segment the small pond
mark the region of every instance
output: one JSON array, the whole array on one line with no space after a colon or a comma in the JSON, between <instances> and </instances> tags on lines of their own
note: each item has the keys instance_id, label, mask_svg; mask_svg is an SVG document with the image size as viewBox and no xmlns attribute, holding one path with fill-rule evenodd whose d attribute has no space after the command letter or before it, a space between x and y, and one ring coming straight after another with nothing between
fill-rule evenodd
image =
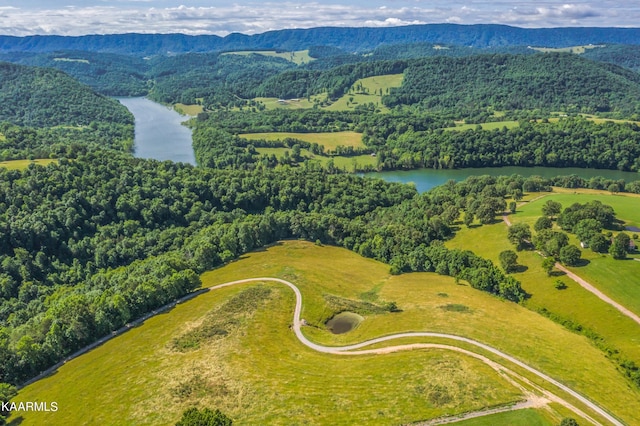
<instances>
[{"instance_id":1,"label":"small pond","mask_svg":"<svg viewBox=\"0 0 640 426\"><path fill-rule=\"evenodd\" d=\"M352 330L358 326L360 322L365 319L361 316L352 312L343 312L336 315L332 318L326 323L327 328L334 334L342 334L348 332Z\"/></svg>"}]
</instances>

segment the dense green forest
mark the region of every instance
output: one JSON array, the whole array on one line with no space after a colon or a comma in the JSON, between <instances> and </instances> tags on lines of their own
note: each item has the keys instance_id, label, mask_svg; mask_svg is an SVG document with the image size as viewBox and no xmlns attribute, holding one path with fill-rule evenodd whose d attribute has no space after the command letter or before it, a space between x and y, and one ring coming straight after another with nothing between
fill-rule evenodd
<instances>
[{"instance_id":1,"label":"dense green forest","mask_svg":"<svg viewBox=\"0 0 640 426\"><path fill-rule=\"evenodd\" d=\"M212 35L189 36L182 34L128 34L88 35L76 37L54 36L30 36L26 37L0 36L0 52L21 51L41 52L67 50L78 50L132 55L141 57L159 55L167 55L191 52L209 52L237 50L267 50L271 49L302 50L312 46L329 46L349 52L368 52L382 45L424 42L437 44L469 46L479 49L509 46L561 47L594 44L638 44L640 29L634 28L571 27L567 28L521 28L504 25L485 24L473 25L441 24L416 25L373 28L326 27L305 29L287 29L251 35L233 33L223 37Z\"/></svg>"},{"instance_id":2,"label":"dense green forest","mask_svg":"<svg viewBox=\"0 0 640 426\"><path fill-rule=\"evenodd\" d=\"M33 166L21 172L0 169L0 266L0 290L2 298L0 309L0 367L3 380L15 383L25 380L71 352L135 318L198 287L198 274L249 251L284 238L299 238L342 246L392 265L392 272L433 271L466 279L475 287L518 302L525 296L517 281L471 252L451 251L436 243L452 235L452 225L463 209L487 222L505 208L504 197L514 185L522 188L526 181L516 177L514 182L486 177L420 195L411 187L343 174L331 174L317 167L258 169L253 171L204 169L168 162L134 159L129 156L91 152L72 161L63 160L46 168Z\"/></svg>"},{"instance_id":3,"label":"dense green forest","mask_svg":"<svg viewBox=\"0 0 640 426\"><path fill-rule=\"evenodd\" d=\"M474 177L417 194L413 187L357 177L300 156L301 147L321 156L375 154L378 169L478 167L509 165L545 165L640 170L640 129L636 123L596 123L573 115L577 112L597 112L637 118L640 95L640 77L631 71L567 54L534 54L514 46L506 50L527 55L475 55L477 48L434 45L433 39L396 48L365 39L378 31L357 31L346 47L339 43L314 44L309 53L315 60L302 67L278 57L210 53L203 43L196 53L145 58L61 50L68 39L59 37L56 53L5 53L4 59L27 64L54 67L59 70L0 63L0 159L50 157L60 160L45 167L30 166L23 171L0 168L0 381L19 384L83 346L158 307L199 288L199 274L252 250L290 237L337 245L389 264L392 272L430 271L467 281L471 286L517 303L527 297L516 279L472 252L446 249L442 242L453 236L462 217L465 223L491 224L507 207L506 199L526 192L550 190L551 185L602 189L615 185L618 190L640 193L640 183L576 178ZM195 155L200 167L132 158L133 119L123 106L71 78L68 73L106 95L146 95L162 103L201 103L206 110L191 122ZM347 111L266 109L251 97L308 97L322 93L332 100L346 94L358 79L372 76L404 73L403 86L378 95L392 110L380 114L374 104L359 105ZM246 132L334 132L348 130L362 133L364 146L328 149L320 145L290 138L283 141L245 140L237 135ZM518 118L518 126L493 130L450 131L456 119L474 122ZM157 51L205 39L154 36L147 49ZM127 39L136 47L149 37L141 35L102 37L103 49L120 50L113 43ZM288 147L293 153L287 160L257 153L258 147ZM267 43L268 36L238 36L227 38L248 48L249 40ZM273 38L287 49L300 41L282 31ZM354 54L347 46L371 44L365 54ZM418 26L396 30L398 37L420 32ZM548 122L551 110L567 111L568 116ZM610 56L599 60L635 67ZM97 38L73 39L81 45ZM306 33L308 37L325 34L318 30ZM507 110L499 117L492 114L499 109Z\"/></svg>"},{"instance_id":4,"label":"dense green forest","mask_svg":"<svg viewBox=\"0 0 640 426\"><path fill-rule=\"evenodd\" d=\"M461 110L488 107L504 110L540 109L594 113L599 112L619 112L627 116L640 112L640 76L633 72L607 64L596 63L572 54L554 53L532 55L484 55L461 58L440 57L415 63L406 69L402 87L392 89L388 96L383 97L383 101L387 106L419 104L428 109L457 109Z\"/></svg>"},{"instance_id":5,"label":"dense green forest","mask_svg":"<svg viewBox=\"0 0 640 426\"><path fill-rule=\"evenodd\" d=\"M86 86L81 84L66 74L52 69L22 66L8 63L0 63L0 122L8 121L16 125L38 127L69 126L88 126L94 123L111 123L119 125L133 125L133 116L127 109L116 101L96 93Z\"/></svg>"},{"instance_id":6,"label":"dense green forest","mask_svg":"<svg viewBox=\"0 0 640 426\"><path fill-rule=\"evenodd\" d=\"M0 54L0 61L5 61L25 65L58 69L72 76L80 82L89 86L99 93L109 96L143 96L149 91L149 66L148 62L135 56L81 51L57 51L44 53L22 52L16 52Z\"/></svg>"}]
</instances>

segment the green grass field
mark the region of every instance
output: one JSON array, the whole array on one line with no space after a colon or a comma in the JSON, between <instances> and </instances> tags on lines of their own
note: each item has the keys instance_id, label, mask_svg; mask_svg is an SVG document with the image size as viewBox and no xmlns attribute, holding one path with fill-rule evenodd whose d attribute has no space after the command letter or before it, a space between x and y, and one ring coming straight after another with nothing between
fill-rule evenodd
<instances>
[{"instance_id":1,"label":"green grass field","mask_svg":"<svg viewBox=\"0 0 640 426\"><path fill-rule=\"evenodd\" d=\"M352 86L347 94L326 107L327 110L341 111L353 109L358 105L372 103L378 106L381 112L385 112L389 110L382 104L380 91L385 95L389 88L401 86L403 79L403 74L394 74L390 75L375 76L357 80Z\"/></svg>"},{"instance_id":2,"label":"green grass field","mask_svg":"<svg viewBox=\"0 0 640 426\"><path fill-rule=\"evenodd\" d=\"M204 109L202 105L192 104L194 105L190 105L179 103L174 104L174 109L179 113L184 115L195 116L204 111Z\"/></svg>"},{"instance_id":3,"label":"green grass field","mask_svg":"<svg viewBox=\"0 0 640 426\"><path fill-rule=\"evenodd\" d=\"M222 55L226 55L230 54L247 56L253 54L255 54L272 57L277 57L285 59L298 65L304 64L310 62L314 60L314 58L310 57L308 50L296 51L285 52L267 51L243 51L227 52Z\"/></svg>"},{"instance_id":4,"label":"green grass field","mask_svg":"<svg viewBox=\"0 0 640 426\"><path fill-rule=\"evenodd\" d=\"M287 100L281 100L277 98L258 97L253 99L256 101L263 104L267 110L280 109L284 108L287 109L307 109L312 108L314 104L313 100L321 97L317 95L313 96L309 100L305 98L301 98L296 100L291 99Z\"/></svg>"},{"instance_id":5,"label":"green grass field","mask_svg":"<svg viewBox=\"0 0 640 426\"><path fill-rule=\"evenodd\" d=\"M587 45L584 45L567 47L563 48L553 48L535 47L531 47L531 49L541 52L547 53L552 52L564 52L568 53L581 54L585 52L586 50L600 47L604 47L604 45L596 45L591 44Z\"/></svg>"},{"instance_id":6,"label":"green grass field","mask_svg":"<svg viewBox=\"0 0 640 426\"><path fill-rule=\"evenodd\" d=\"M514 128L519 126L518 121L499 121L495 122L491 122L478 124L460 124L453 127L448 127L443 130L458 131L462 131L474 129L479 125L484 130L488 130L501 129L505 127L509 129Z\"/></svg>"},{"instance_id":7,"label":"green grass field","mask_svg":"<svg viewBox=\"0 0 640 426\"><path fill-rule=\"evenodd\" d=\"M624 355L640 364L640 331L637 324L597 298L568 278L560 276L548 277L541 266L542 258L533 251L520 251L518 263L527 267L526 271L513 275L521 281L524 289L532 296L524 304L533 310L544 308L589 328L605 338L608 343L621 350ZM633 310L637 309L640 293L636 284L640 262L630 261L615 261L608 256L595 255L588 249L583 251L583 257L589 259L591 263L587 267L569 268L580 276L589 281L610 297ZM507 239L507 228L504 223L498 222L492 225L472 228L461 227L455 238L446 243L448 247L466 249L479 253L499 264L499 252L513 248ZM565 207L576 201L583 203L592 199L601 199L603 203L611 204L614 208L628 213L631 220L636 217L631 210L637 197L616 195L596 194L597 191L581 190L576 194L570 193L549 193L544 197L521 207L515 215L509 215L512 223L525 222L532 225L541 214L540 210L545 201L550 197L561 202ZM555 290L554 283L559 279L569 286L564 290ZM535 199L539 194L529 194L527 199ZM577 244L574 237L571 242Z\"/></svg>"},{"instance_id":8,"label":"green grass field","mask_svg":"<svg viewBox=\"0 0 640 426\"><path fill-rule=\"evenodd\" d=\"M515 411L495 414L482 417L455 422L456 426L553 426L559 422L553 423L543 415L541 411L530 409L523 409Z\"/></svg>"},{"instance_id":9,"label":"green grass field","mask_svg":"<svg viewBox=\"0 0 640 426\"><path fill-rule=\"evenodd\" d=\"M574 272L595 286L613 299L640 315L640 287L637 282L640 275L640 262L629 260L614 260L610 255L595 253L589 249L582 249L583 257L589 261L588 266L569 268ZM625 225L640 226L640 196L633 194L619 194L613 195L605 191L556 189L559 193L554 193L521 208L521 213L514 216L513 222L522 221L532 225L538 217L542 216L541 209L548 198L561 203L563 207L567 207L574 203L584 203L596 200L612 206L618 218L624 221ZM578 245L579 241L573 235L570 243ZM634 253L629 258L640 258L640 254ZM633 235L632 231L626 233Z\"/></svg>"},{"instance_id":10,"label":"green grass field","mask_svg":"<svg viewBox=\"0 0 640 426\"><path fill-rule=\"evenodd\" d=\"M338 146L349 146L357 148L366 147L362 141L362 134L351 131L345 131L341 132L309 133L281 132L253 133L239 134L240 137L250 140L261 139L273 141L274 140L283 140L287 138L293 138L312 143L317 143L324 146L325 150L331 151L335 150Z\"/></svg>"},{"instance_id":11,"label":"green grass field","mask_svg":"<svg viewBox=\"0 0 640 426\"><path fill-rule=\"evenodd\" d=\"M35 164L45 166L59 160L55 159L36 159L34 160L12 160L4 161L0 162L0 167L6 168L10 170L23 170L27 168L31 164Z\"/></svg>"},{"instance_id":12,"label":"green grass field","mask_svg":"<svg viewBox=\"0 0 640 426\"><path fill-rule=\"evenodd\" d=\"M335 167L351 172L358 171L367 166L374 167L377 163L376 158L369 155L362 155L346 157L347 156L324 156L316 155L305 149L301 149L301 155L313 161L316 161L325 167L332 159ZM279 158L284 157L286 151L291 152L290 148L256 148L256 151L262 154L270 155L272 154Z\"/></svg>"},{"instance_id":13,"label":"green grass field","mask_svg":"<svg viewBox=\"0 0 640 426\"><path fill-rule=\"evenodd\" d=\"M317 353L301 345L289 329L294 300L292 291L272 283L272 298L230 336L210 342L191 352L172 352L170 341L198 325L206 314L251 284L209 292L154 318L60 368L56 374L22 389L15 401L57 401L60 408L56 413L36 412L22 413L24 424L173 424L187 406L219 408L240 424L399 424L461 413L520 400L521 393L485 365L472 358L445 350L422 350L375 356L340 357ZM565 382L599 402L631 424L640 422L640 393L632 389L604 356L583 338L518 305L454 283L453 278L424 273L389 276L388 266L339 248L323 247L300 241L289 241L246 255L225 267L202 274L204 287L236 279L261 276L280 277L294 282L303 293L303 316L311 325L303 330L313 340L330 344L348 343L395 332L423 330L447 332L472 337L511 353ZM326 330L323 323L335 313L325 303L326 294L357 300L364 299L375 302L396 301L402 312L370 315L352 332L335 336ZM444 304L466 305L468 312L442 310Z\"/></svg>"}]
</instances>

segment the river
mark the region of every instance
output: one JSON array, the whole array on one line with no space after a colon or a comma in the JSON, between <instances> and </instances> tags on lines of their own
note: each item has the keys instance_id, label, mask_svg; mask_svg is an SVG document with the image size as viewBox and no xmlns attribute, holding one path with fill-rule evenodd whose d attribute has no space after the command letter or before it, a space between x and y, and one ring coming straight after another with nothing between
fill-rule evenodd
<instances>
[{"instance_id":1,"label":"river","mask_svg":"<svg viewBox=\"0 0 640 426\"><path fill-rule=\"evenodd\" d=\"M148 158L160 160L169 160L195 164L195 158L192 146L192 137L191 130L181 124L186 118L170 108L143 97L117 99L130 110L135 117L135 156L141 158ZM624 172L613 170L569 168L534 167L495 167L493 168L472 168L448 170L422 169L407 171L388 171L363 174L364 176L380 178L394 182L413 183L419 192L424 192L436 186L441 185L452 179L458 181L472 175L505 175L518 174L526 177L536 175L547 177L574 174L587 179L596 176L601 176L611 179L623 179L627 182L640 179L640 174L632 172Z\"/></svg>"},{"instance_id":2,"label":"river","mask_svg":"<svg viewBox=\"0 0 640 426\"><path fill-rule=\"evenodd\" d=\"M458 181L463 180L469 176L476 175L492 175L492 176L517 174L527 177L536 175L549 178L564 175L576 175L586 179L597 176L601 176L610 179L623 179L628 182L640 179L640 174L635 172L625 172L614 170L570 168L536 167L521 167L511 166L509 167L475 168L455 169L451 170L421 169L406 171L388 171L367 173L363 176L380 178L392 182L413 183L419 192L424 192L436 186L441 185L452 179Z\"/></svg>"},{"instance_id":3,"label":"river","mask_svg":"<svg viewBox=\"0 0 640 426\"><path fill-rule=\"evenodd\" d=\"M180 124L188 118L181 115L171 108L157 103L143 97L136 97L132 98L116 98L119 102L129 109L135 118L135 126L134 155L137 157L188 163L195 165L195 158L192 146L192 133L190 129Z\"/></svg>"}]
</instances>

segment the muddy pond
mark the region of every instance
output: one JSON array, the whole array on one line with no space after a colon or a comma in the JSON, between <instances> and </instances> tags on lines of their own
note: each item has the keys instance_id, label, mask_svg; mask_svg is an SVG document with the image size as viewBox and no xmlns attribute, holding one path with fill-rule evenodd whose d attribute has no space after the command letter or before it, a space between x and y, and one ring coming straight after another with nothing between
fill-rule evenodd
<instances>
[{"instance_id":1,"label":"muddy pond","mask_svg":"<svg viewBox=\"0 0 640 426\"><path fill-rule=\"evenodd\" d=\"M364 318L356 313L350 312L343 312L336 315L328 321L326 323L326 327L334 334L342 334L350 331L357 327Z\"/></svg>"}]
</instances>

